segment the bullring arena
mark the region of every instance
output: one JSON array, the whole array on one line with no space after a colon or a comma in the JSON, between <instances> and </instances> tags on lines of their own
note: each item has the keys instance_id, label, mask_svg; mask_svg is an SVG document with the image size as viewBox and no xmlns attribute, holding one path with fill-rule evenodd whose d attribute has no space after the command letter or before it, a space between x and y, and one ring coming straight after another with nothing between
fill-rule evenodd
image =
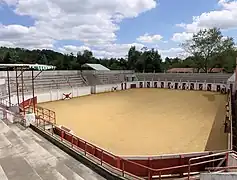
<instances>
[{"instance_id":1,"label":"bullring arena","mask_svg":"<svg viewBox=\"0 0 237 180\"><path fill-rule=\"evenodd\" d=\"M168 177L178 179L197 179L208 180L214 174L220 176L225 172L235 171L237 163L236 146L235 85L235 74L196 74L136 73L132 71L54 71L52 66L40 65L1 65L5 68L14 66L17 71L1 71L1 90L0 117L4 121L0 121L0 127L4 129L0 136L1 140L0 147L0 179L15 179L20 179L51 179L160 179ZM13 170L10 164L16 164ZM70 159L66 154L71 155Z\"/></svg>"},{"instance_id":2,"label":"bullring arena","mask_svg":"<svg viewBox=\"0 0 237 180\"><path fill-rule=\"evenodd\" d=\"M41 107L47 108L53 110L57 115L57 123L65 126L69 128L78 136L94 144L118 155L138 156L141 155L155 155L181 153L196 152L200 152L208 150L223 150L227 149L227 136L224 132L223 120L225 117L225 110L226 96L219 93L196 91L166 90L164 89L129 89L131 90L113 92L93 95L66 100L57 101L40 104Z\"/></svg>"}]
</instances>

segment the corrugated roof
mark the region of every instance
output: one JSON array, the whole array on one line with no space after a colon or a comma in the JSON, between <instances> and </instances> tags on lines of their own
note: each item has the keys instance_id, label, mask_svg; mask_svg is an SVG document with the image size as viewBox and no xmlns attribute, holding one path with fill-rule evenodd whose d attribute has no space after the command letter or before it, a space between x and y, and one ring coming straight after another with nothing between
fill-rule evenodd
<instances>
[{"instance_id":1,"label":"corrugated roof","mask_svg":"<svg viewBox=\"0 0 237 180\"><path fill-rule=\"evenodd\" d=\"M19 67L27 69L27 68L29 69L33 69L42 71L47 70L51 70L57 68L54 66L49 65L35 64L0 64L0 68L13 67Z\"/></svg>"},{"instance_id":2,"label":"corrugated roof","mask_svg":"<svg viewBox=\"0 0 237 180\"><path fill-rule=\"evenodd\" d=\"M93 64L87 63L82 66L86 67L85 66L93 68L94 70L101 71L109 71L111 70L106 67L100 64Z\"/></svg>"}]
</instances>

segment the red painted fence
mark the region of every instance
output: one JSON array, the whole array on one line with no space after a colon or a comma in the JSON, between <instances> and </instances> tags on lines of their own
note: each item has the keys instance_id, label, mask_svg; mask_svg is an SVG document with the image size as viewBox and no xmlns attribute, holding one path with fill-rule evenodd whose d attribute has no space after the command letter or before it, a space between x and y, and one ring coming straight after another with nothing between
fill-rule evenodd
<instances>
[{"instance_id":1,"label":"red painted fence","mask_svg":"<svg viewBox=\"0 0 237 180\"><path fill-rule=\"evenodd\" d=\"M79 152L83 152L85 156L93 157L94 161L98 164L102 166L108 166L119 172L119 174L123 176L128 175L136 177L144 178L148 178L150 180L155 176L159 176L161 180L162 175L174 175L188 173L204 171L208 167L215 167L222 162L222 166L225 166L227 160L228 152L221 153L212 155L214 152L207 152L199 153L161 156L156 157L144 158L126 158L117 156L82 139L66 131L59 128L55 124L51 123L53 130L53 132L46 131L51 135L60 137L61 141L69 143L71 147L75 150ZM39 122L36 124L48 124L48 121L42 119L38 119ZM205 157L200 160L199 161L199 157L201 156ZM42 130L45 130L44 126Z\"/></svg>"},{"instance_id":2,"label":"red painted fence","mask_svg":"<svg viewBox=\"0 0 237 180\"><path fill-rule=\"evenodd\" d=\"M37 97L34 97L34 99L32 98L28 99L21 103L20 104L20 108L26 112L26 113L29 112L34 112L38 119L39 118L46 120L48 122L56 124L56 116L55 112L46 108L41 107L37 105ZM34 105L35 103L35 107Z\"/></svg>"}]
</instances>

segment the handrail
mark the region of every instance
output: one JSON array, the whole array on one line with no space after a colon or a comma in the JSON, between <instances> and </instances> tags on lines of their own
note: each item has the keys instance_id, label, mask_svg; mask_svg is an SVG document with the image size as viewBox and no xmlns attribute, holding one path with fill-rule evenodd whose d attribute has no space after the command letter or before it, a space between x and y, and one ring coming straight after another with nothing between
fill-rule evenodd
<instances>
[{"instance_id":1,"label":"handrail","mask_svg":"<svg viewBox=\"0 0 237 180\"><path fill-rule=\"evenodd\" d=\"M44 116L41 118L48 122L54 121L53 122L55 125L56 123L56 113L53 111L49 109L41 107L37 105L38 106L35 106L35 114L38 116ZM46 113L44 113L46 109L47 113L48 112L48 114ZM34 108L34 107L30 106L30 108ZM45 119L46 118L48 119Z\"/></svg>"},{"instance_id":2,"label":"handrail","mask_svg":"<svg viewBox=\"0 0 237 180\"><path fill-rule=\"evenodd\" d=\"M157 169L143 165L125 158L124 157L120 157L109 152L95 145L64 130L58 127L54 124L54 123L46 121L53 126L51 127L54 128L58 128L63 135L61 135L61 141L65 141L71 144L71 147L77 150L80 149L84 152L85 156L88 154L98 160L99 160L101 165L105 164L108 165L115 170L120 171L124 177L126 173L127 174L130 175L132 174L127 171L126 172L125 164L126 162L130 164L132 164L147 171L147 174L148 180L151 180L154 175L158 175L161 180L162 172L170 170L174 170L183 168L187 168L190 177L191 167L196 166L202 164L206 164L212 162L223 160L227 156L216 159L204 161L196 163L190 163L195 160L208 158L211 157L215 157L223 155L227 155L229 153L234 151L227 151L199 157L191 158L189 160L189 164L182 165L164 168ZM104 160L104 155L108 155L115 160L115 162L119 163L119 165L111 164L107 164L109 163ZM97 156L94 154L90 152L88 152L88 147L92 148L94 152L100 152L101 154ZM65 135L72 137L71 142L66 139L64 140ZM83 144L82 148L74 143L76 142L81 143ZM44 126L45 124L46 120L41 118L40 120L44 121ZM39 124L38 122L37 125Z\"/></svg>"},{"instance_id":3,"label":"handrail","mask_svg":"<svg viewBox=\"0 0 237 180\"><path fill-rule=\"evenodd\" d=\"M203 156L192 158L189 159L188 168L188 180L190 180L191 167L194 166L202 164L204 164L212 162L220 161L226 159L228 159L228 156L231 151L232 153L231 149L230 151L223 152L209 155ZM205 161L204 161L197 163L192 164L191 162L196 160L203 159L211 157L222 156L220 155L224 155L226 156L221 158Z\"/></svg>"},{"instance_id":4,"label":"handrail","mask_svg":"<svg viewBox=\"0 0 237 180\"><path fill-rule=\"evenodd\" d=\"M224 167L209 167L205 168L206 170L210 171L214 170L212 171L219 170L226 170L233 169L237 169L237 166L228 166Z\"/></svg>"}]
</instances>

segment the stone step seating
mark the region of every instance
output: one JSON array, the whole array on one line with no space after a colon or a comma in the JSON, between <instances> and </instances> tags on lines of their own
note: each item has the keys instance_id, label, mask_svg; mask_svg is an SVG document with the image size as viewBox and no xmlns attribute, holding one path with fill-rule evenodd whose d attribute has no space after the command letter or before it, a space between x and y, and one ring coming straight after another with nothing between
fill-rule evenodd
<instances>
[{"instance_id":1,"label":"stone step seating","mask_svg":"<svg viewBox=\"0 0 237 180\"><path fill-rule=\"evenodd\" d=\"M57 89L59 87L59 83L58 85L57 80L53 79L41 79L39 80L35 80L34 85L36 91L50 89ZM25 79L24 82L23 87L24 85L24 90L27 91L31 91L32 89L32 84L31 80L27 79ZM16 92L16 82L15 80L11 80L11 88L13 92ZM18 88L21 89L23 88L21 88L22 86L21 81L22 80L18 81L19 85Z\"/></svg>"},{"instance_id":2,"label":"stone step seating","mask_svg":"<svg viewBox=\"0 0 237 180\"><path fill-rule=\"evenodd\" d=\"M36 78L34 84L36 91L41 90L55 89L59 89L68 88L74 86L83 86L85 85L81 76L79 75L59 75L47 76L43 75ZM31 77L24 77L24 89L27 90L31 91L32 89L32 82ZM12 78L11 81L11 89L14 91L16 91L16 82L15 78ZM21 90L21 79L18 79L19 87Z\"/></svg>"},{"instance_id":3,"label":"stone step seating","mask_svg":"<svg viewBox=\"0 0 237 180\"><path fill-rule=\"evenodd\" d=\"M66 77L68 81L71 86L77 86L78 87L86 85L85 84L82 77L80 76L82 75L76 74L74 75L67 75Z\"/></svg>"},{"instance_id":4,"label":"stone step seating","mask_svg":"<svg viewBox=\"0 0 237 180\"><path fill-rule=\"evenodd\" d=\"M11 124L8 126L0 119L0 130L1 128L0 137L0 179L3 180L70 180L104 180L104 178L100 176L87 167L82 164L55 146L30 129L22 129L22 127L16 124Z\"/></svg>"},{"instance_id":5,"label":"stone step seating","mask_svg":"<svg viewBox=\"0 0 237 180\"><path fill-rule=\"evenodd\" d=\"M96 74L96 75L100 81L104 84L113 84L120 83L121 81L119 77L119 74Z\"/></svg>"}]
</instances>

